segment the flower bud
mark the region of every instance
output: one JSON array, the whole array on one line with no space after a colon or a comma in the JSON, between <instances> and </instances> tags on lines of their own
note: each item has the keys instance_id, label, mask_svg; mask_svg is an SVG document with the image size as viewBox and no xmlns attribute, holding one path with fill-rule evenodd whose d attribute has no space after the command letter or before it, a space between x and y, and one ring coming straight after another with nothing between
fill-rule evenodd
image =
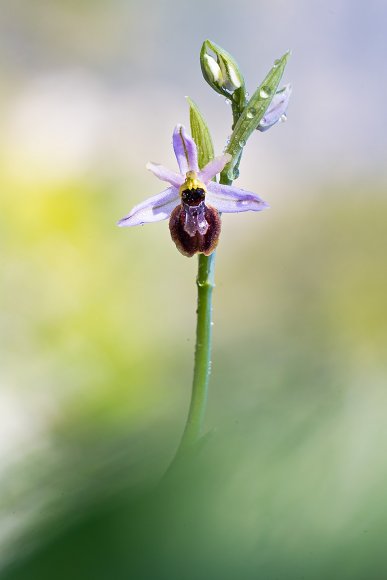
<instances>
[{"instance_id":1,"label":"flower bud","mask_svg":"<svg viewBox=\"0 0 387 580\"><path fill-rule=\"evenodd\" d=\"M272 100L264 116L261 120L257 128L259 131L263 132L267 130L277 123L286 120L286 113L290 97L292 90L290 84L284 86L281 90L277 91Z\"/></svg>"},{"instance_id":2,"label":"flower bud","mask_svg":"<svg viewBox=\"0 0 387 580\"><path fill-rule=\"evenodd\" d=\"M244 80L242 75L236 62L230 54L217 45L206 39L202 46L200 57L200 61L203 75L206 81L215 91L224 96L229 97L238 89L244 86Z\"/></svg>"}]
</instances>

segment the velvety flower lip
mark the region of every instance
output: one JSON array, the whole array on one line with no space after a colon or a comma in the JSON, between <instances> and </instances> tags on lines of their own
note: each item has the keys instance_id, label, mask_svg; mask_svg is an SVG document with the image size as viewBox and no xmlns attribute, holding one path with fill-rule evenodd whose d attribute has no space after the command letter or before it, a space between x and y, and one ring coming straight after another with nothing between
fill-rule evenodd
<instances>
[{"instance_id":1,"label":"velvety flower lip","mask_svg":"<svg viewBox=\"0 0 387 580\"><path fill-rule=\"evenodd\" d=\"M281 90L277 91L273 98L271 103L264 116L259 124L257 128L259 131L263 132L267 130L282 119L282 120L286 120L286 113L292 91L292 88L290 84L286 84Z\"/></svg>"},{"instance_id":2,"label":"velvety flower lip","mask_svg":"<svg viewBox=\"0 0 387 580\"><path fill-rule=\"evenodd\" d=\"M206 187L206 202L220 212L235 213L247 211L260 211L268 207L268 204L255 194L232 186L216 183L213 178L222 171L226 164L231 160L231 156L227 154L214 158L200 171L198 167L198 157L196 144L186 131L183 125L177 125L174 130L172 142L177 161L180 169L180 174L172 171L159 164L149 163L145 167L161 180L169 183L170 187L158 194L147 199L133 208L130 213L120 220L117 225L121 227L129 227L146 223L151 223L169 218L174 209L181 203L180 190L191 172L196 175L198 180Z\"/></svg>"}]
</instances>

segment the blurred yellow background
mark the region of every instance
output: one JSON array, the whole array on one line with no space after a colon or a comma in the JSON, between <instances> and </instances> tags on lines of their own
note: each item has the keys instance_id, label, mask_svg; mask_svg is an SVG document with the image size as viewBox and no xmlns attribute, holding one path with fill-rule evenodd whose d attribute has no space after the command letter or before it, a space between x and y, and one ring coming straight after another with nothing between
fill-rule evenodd
<instances>
[{"instance_id":1,"label":"blurred yellow background","mask_svg":"<svg viewBox=\"0 0 387 580\"><path fill-rule=\"evenodd\" d=\"M352 3L348 0L256 3L210 0L191 3L110 0L31 2L20 0L2 4L0 31L0 208L2 255L0 438L0 579L9 579L213 579L330 578L370 580L385 579L387 425L386 354L387 328L385 101L386 5L380 0ZM283 79L294 86L287 122L249 140L237 185L256 192L272 205L269 212L225 216L218 252L214 304L214 352L207 424L211 434L197 462L177 480L155 489L179 442L189 403L193 358L196 299L196 260L182 257L169 238L167 222L122 231L114 224L137 203L160 190L160 184L144 168L148 159L174 167L171 137L175 123L189 124L185 94L195 100L209 123L218 152L222 151L232 123L229 107L201 80L199 46L208 37L236 56L252 94L276 58L290 47L293 52Z\"/></svg>"}]
</instances>

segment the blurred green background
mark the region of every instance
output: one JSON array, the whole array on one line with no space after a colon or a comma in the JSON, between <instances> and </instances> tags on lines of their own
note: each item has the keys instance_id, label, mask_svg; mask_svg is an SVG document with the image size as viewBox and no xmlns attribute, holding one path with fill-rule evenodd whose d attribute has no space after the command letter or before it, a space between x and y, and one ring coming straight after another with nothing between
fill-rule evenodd
<instances>
[{"instance_id":1,"label":"blurred green background","mask_svg":"<svg viewBox=\"0 0 387 580\"><path fill-rule=\"evenodd\" d=\"M387 323L385 113L386 4L382 1L333 1L207 2L92 0L79 2L18 0L1 3L0 49L0 209L2 253L0 440L0 580L125 579L343 579L380 580L387 578L386 542L387 538L387 422L386 357ZM261 194L273 208L261 214L225 215L217 259L213 364L207 423L210 433L199 454L176 473L159 483L179 443L189 403L194 344L196 260L181 257L170 240L166 222L123 231L114 225L136 203L160 190L160 185L144 168L147 159L174 166L170 135L176 122L188 123L186 93L196 101L207 119L219 153L230 131L230 109L201 79L198 56L202 41L208 37L232 52L243 70L252 93L276 58L289 48L294 50L283 80L294 85L288 123L250 138L237 184Z\"/></svg>"}]
</instances>

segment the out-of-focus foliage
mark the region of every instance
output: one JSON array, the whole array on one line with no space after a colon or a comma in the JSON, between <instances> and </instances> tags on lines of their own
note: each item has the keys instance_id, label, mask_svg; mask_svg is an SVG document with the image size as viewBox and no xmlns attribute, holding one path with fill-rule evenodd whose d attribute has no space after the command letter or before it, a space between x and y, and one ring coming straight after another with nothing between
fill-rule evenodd
<instances>
[{"instance_id":1,"label":"out-of-focus foliage","mask_svg":"<svg viewBox=\"0 0 387 580\"><path fill-rule=\"evenodd\" d=\"M8 469L2 496L3 516L23 537L7 550L21 564L3 578L106 578L110 569L114 577L180 578L184 568L187 579L207 574L214 578L255 577L258 571L264 578L339 575L355 579L383 565L385 453L387 444L385 375L386 305L387 275L380 267L384 257L386 204L376 191L369 191L365 226L363 194L353 192L350 205L344 203L337 191L325 191L322 201L303 199L302 209L277 208L259 221L243 216L245 228L226 217L218 261L215 320L215 347L209 423L217 427L196 461L177 477L150 491L173 455L188 402L194 317L192 280L195 264L174 253L165 224L129 233L122 240L112 226L117 202L105 203L109 191L76 183L70 190L20 196L19 213L10 202L1 208L7 231L6 305L13 318L7 338L9 380L27 423L19 437L35 438L40 446Z\"/></svg>"}]
</instances>

